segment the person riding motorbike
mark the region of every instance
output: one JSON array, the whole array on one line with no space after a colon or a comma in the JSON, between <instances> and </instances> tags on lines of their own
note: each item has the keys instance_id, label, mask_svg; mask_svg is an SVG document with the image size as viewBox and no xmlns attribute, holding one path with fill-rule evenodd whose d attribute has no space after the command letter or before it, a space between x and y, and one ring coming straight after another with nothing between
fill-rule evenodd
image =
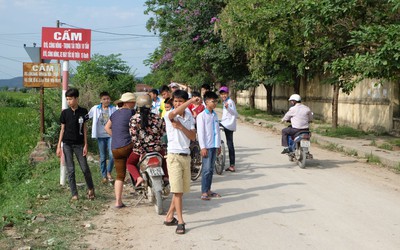
<instances>
[{"instance_id":1,"label":"person riding motorbike","mask_svg":"<svg viewBox=\"0 0 400 250\"><path fill-rule=\"evenodd\" d=\"M154 152L158 152L163 156L166 154L162 146L161 138L165 132L165 124L164 120L154 113L151 113L152 101L150 96L148 94L139 96L136 101L138 112L130 118L129 129L132 139L134 145L131 153L127 161L127 168L136 182L136 187L140 185L143 181L143 179L140 175L138 169L138 164L142 156L147 153ZM165 158L163 158L162 166L165 174L164 178L168 177Z\"/></svg>"},{"instance_id":2,"label":"person riding motorbike","mask_svg":"<svg viewBox=\"0 0 400 250\"><path fill-rule=\"evenodd\" d=\"M291 126L282 129L282 138L281 143L284 148L281 153L284 154L291 152L288 146L288 136L293 136L297 133L301 131L309 131L309 123L313 118L313 114L308 106L301 103L301 97L297 94L292 94L288 100L290 103L290 108L284 116L281 121L284 122L291 122Z\"/></svg>"}]
</instances>

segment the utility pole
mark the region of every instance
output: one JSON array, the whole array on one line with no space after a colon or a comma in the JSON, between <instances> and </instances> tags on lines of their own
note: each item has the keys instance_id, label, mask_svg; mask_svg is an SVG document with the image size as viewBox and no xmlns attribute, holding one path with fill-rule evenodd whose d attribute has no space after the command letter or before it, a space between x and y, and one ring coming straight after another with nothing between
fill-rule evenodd
<instances>
[{"instance_id":1,"label":"utility pole","mask_svg":"<svg viewBox=\"0 0 400 250\"><path fill-rule=\"evenodd\" d=\"M67 104L65 96L65 94L68 88L68 61L64 60L63 62L62 69L62 91L61 95L62 103L62 110L67 109ZM66 171L65 158L63 152L63 144L62 142L61 147L62 147L60 161L60 185L64 186L66 182ZM61 21L57 20L56 25L57 28L60 28L60 22ZM60 63L60 60L57 60L58 63Z\"/></svg>"}]
</instances>

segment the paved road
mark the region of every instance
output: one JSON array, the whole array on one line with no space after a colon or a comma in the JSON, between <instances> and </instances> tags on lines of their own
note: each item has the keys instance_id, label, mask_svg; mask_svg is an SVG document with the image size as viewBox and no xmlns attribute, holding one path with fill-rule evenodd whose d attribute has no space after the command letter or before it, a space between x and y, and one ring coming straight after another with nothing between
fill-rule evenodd
<instances>
[{"instance_id":1,"label":"paved road","mask_svg":"<svg viewBox=\"0 0 400 250\"><path fill-rule=\"evenodd\" d=\"M352 158L317 148L312 148L314 159L306 169L301 169L289 161L286 156L280 154L279 136L249 125L239 124L238 131L234 134L237 153L237 173L224 172L222 176L214 175L213 190L218 192L224 197L207 201L200 200L200 181L193 182L191 193L185 196L184 205L184 215L187 225L187 235L175 235L175 227L167 227L162 225L164 217L156 215L153 207L146 204L117 210L113 209L111 200L110 208L91 222L96 227L84 240L93 249L229 249L400 249L400 176L381 168L358 162ZM132 204L136 201L130 197L127 201ZM165 209L170 204L167 199Z\"/></svg>"}]
</instances>

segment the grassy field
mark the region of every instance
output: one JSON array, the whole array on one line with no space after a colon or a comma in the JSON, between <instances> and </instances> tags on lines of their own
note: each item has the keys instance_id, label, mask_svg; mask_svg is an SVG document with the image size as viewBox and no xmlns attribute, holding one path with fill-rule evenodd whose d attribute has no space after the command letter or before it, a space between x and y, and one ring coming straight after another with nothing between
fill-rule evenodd
<instances>
[{"instance_id":1,"label":"grassy field","mask_svg":"<svg viewBox=\"0 0 400 250\"><path fill-rule=\"evenodd\" d=\"M0 120L2 125L0 131L0 245L0 249L15 249L28 246L34 249L55 249L84 248L84 245L79 245L79 238L85 234L85 230L94 230L83 227L85 222L104 208L112 198L112 188L108 185L98 185L101 180L97 164L90 164L96 189L97 200L90 201L85 198L86 189L85 185L79 185L80 201L70 203L70 193L67 186L60 186L59 181L60 176L59 159L54 156L54 149L49 161L36 165L29 165L29 155L39 140L39 113L38 94L32 93L0 92ZM84 177L77 166L77 183L84 183Z\"/></svg>"}]
</instances>

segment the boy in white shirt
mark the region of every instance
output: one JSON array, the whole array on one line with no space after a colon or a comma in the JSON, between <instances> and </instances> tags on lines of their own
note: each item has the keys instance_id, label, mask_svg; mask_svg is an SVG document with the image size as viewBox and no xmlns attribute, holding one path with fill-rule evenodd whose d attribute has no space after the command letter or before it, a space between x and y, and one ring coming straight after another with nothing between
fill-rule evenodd
<instances>
[{"instance_id":1,"label":"boy in white shirt","mask_svg":"<svg viewBox=\"0 0 400 250\"><path fill-rule=\"evenodd\" d=\"M226 86L222 86L219 90L221 98L223 101L223 112L221 120L221 124L224 128L229 153L229 157L230 165L225 171L235 172L235 150L233 140L233 132L236 131L236 123L238 114L236 108L234 101L229 98L229 88Z\"/></svg>"},{"instance_id":2,"label":"boy in white shirt","mask_svg":"<svg viewBox=\"0 0 400 250\"><path fill-rule=\"evenodd\" d=\"M206 107L205 110L198 115L196 120L198 137L199 144L201 149L202 163L202 169L201 192L202 192L201 199L204 200L210 200L210 197L220 197L220 195L216 193L211 191L212 180L213 176L213 170L215 166L216 157L221 151L221 141L218 117L214 110L218 102L218 96L215 92L207 91L203 96Z\"/></svg>"},{"instance_id":3,"label":"boy in white shirt","mask_svg":"<svg viewBox=\"0 0 400 250\"><path fill-rule=\"evenodd\" d=\"M114 182L111 174L114 164L111 147L111 138L106 132L104 128L110 116L116 111L116 107L111 104L111 100L109 92L100 92L100 104L93 106L88 113L89 119L93 119L92 128L92 138L97 139L98 143L99 150L100 156L100 168L103 179L102 182L105 183L110 182ZM109 160L107 165L107 155Z\"/></svg>"},{"instance_id":4,"label":"boy in white shirt","mask_svg":"<svg viewBox=\"0 0 400 250\"><path fill-rule=\"evenodd\" d=\"M188 100L188 92L181 90L176 90L173 94L173 103L174 109L166 113L164 117L166 125L166 129L168 140L168 145L167 149L168 153L167 158L167 165L171 190L173 194L171 204L165 219L164 224L168 226L172 226L177 225L176 232L178 234L185 234L185 225L182 214L182 210L183 193L186 193L190 191L190 160L190 141L196 139L196 132L194 126L194 119L191 113L187 108L190 104L199 100L198 96ZM176 211L178 219L173 216Z\"/></svg>"}]
</instances>

